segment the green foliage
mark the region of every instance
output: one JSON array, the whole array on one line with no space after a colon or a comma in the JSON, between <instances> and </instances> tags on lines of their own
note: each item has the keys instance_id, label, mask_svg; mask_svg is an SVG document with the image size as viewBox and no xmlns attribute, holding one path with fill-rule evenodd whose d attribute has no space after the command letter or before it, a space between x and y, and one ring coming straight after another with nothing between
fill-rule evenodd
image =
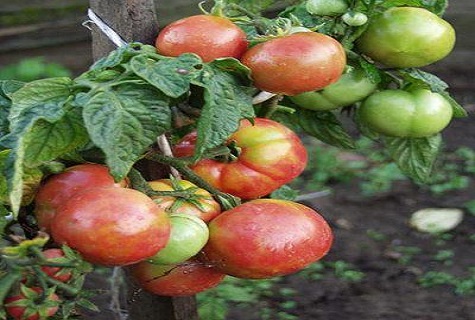
<instances>
[{"instance_id":1,"label":"green foliage","mask_svg":"<svg viewBox=\"0 0 475 320\"><path fill-rule=\"evenodd\" d=\"M0 80L14 80L28 82L44 78L57 77L67 77L71 76L71 72L67 69L59 64L55 63L49 63L45 61L43 57L37 57L35 58L28 58L14 64L6 66L0 69Z\"/></svg>"},{"instance_id":2,"label":"green foliage","mask_svg":"<svg viewBox=\"0 0 475 320\"><path fill-rule=\"evenodd\" d=\"M461 295L475 295L475 268L472 267L468 269L469 276L463 277L458 277L446 272L440 271L428 271L418 278L418 282L422 287L426 287L428 288L438 286L448 286L453 287L455 293Z\"/></svg>"}]
</instances>

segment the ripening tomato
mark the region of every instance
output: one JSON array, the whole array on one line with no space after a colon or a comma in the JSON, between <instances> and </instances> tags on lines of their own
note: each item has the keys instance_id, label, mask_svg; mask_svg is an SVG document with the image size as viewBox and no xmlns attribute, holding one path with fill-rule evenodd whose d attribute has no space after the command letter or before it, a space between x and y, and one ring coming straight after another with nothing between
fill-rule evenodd
<instances>
[{"instance_id":1,"label":"ripening tomato","mask_svg":"<svg viewBox=\"0 0 475 320\"><path fill-rule=\"evenodd\" d=\"M158 295L169 296L189 296L206 290L216 286L224 279L225 275L209 265L195 260L191 260L177 265L158 265L149 263L144 261L130 267L132 277L140 287L147 291Z\"/></svg>"},{"instance_id":2,"label":"ripening tomato","mask_svg":"<svg viewBox=\"0 0 475 320\"><path fill-rule=\"evenodd\" d=\"M261 118L256 118L253 125L249 120L241 120L239 129L229 137L228 142L233 144L239 155L227 163L212 159L204 159L199 161L191 167L194 172L219 190L234 195L243 199L251 199L260 197L268 194L297 177L305 168L307 161L307 152L299 137L291 130L279 123L269 119ZM194 143L196 139L196 132L184 137L174 148L174 155L179 156L190 156L193 152Z\"/></svg>"},{"instance_id":3,"label":"ripening tomato","mask_svg":"<svg viewBox=\"0 0 475 320\"><path fill-rule=\"evenodd\" d=\"M357 41L357 47L363 53L375 60L389 67L407 68L410 67L422 67L440 60L447 56L452 50L454 46L456 37L454 29L449 23L433 13L423 8L409 7L392 7L381 14L374 17L370 22L366 30Z\"/></svg>"},{"instance_id":4,"label":"ripening tomato","mask_svg":"<svg viewBox=\"0 0 475 320\"><path fill-rule=\"evenodd\" d=\"M168 265L181 263L191 258L200 252L207 242L209 237L209 231L205 222L198 217L185 214L170 214L171 228L171 233L168 241L165 247L147 261L156 264L164 264Z\"/></svg>"},{"instance_id":5,"label":"ripening tomato","mask_svg":"<svg viewBox=\"0 0 475 320\"><path fill-rule=\"evenodd\" d=\"M46 315L46 317L50 317L56 314L59 308L59 297L53 292L49 293L44 300L39 304L37 300L41 298L43 291L40 287L33 287L29 288L22 285L20 293L7 297L4 302L6 313L16 320L40 320L45 318L40 316L40 314Z\"/></svg>"},{"instance_id":6,"label":"ripening tomato","mask_svg":"<svg viewBox=\"0 0 475 320\"><path fill-rule=\"evenodd\" d=\"M170 234L170 224L168 216L165 211L157 206L151 199L141 192L131 189L107 187L86 190L73 196L61 206L59 207L51 225L53 239L60 244L65 244L78 251L84 259L92 263L108 266L118 266L132 264L153 256L166 245Z\"/></svg>"},{"instance_id":7,"label":"ripening tomato","mask_svg":"<svg viewBox=\"0 0 475 320\"><path fill-rule=\"evenodd\" d=\"M50 233L50 225L52 220L56 213L57 208L65 202L72 196L86 189L96 187L106 187L110 186L117 187L126 187L128 183L124 180L116 183L110 174L108 168L104 165L88 163L90 164L82 164L70 167L63 172L52 176L46 180L44 184L40 187L35 199L35 215L37 220L38 226L46 232Z\"/></svg>"},{"instance_id":8,"label":"ripening tomato","mask_svg":"<svg viewBox=\"0 0 475 320\"><path fill-rule=\"evenodd\" d=\"M254 46L247 51L241 58L242 63L250 68L254 84L259 89L278 94L293 95L309 91L319 90L338 80L344 70L346 63L346 56L344 48L338 41L324 34L313 32L299 32L269 40Z\"/></svg>"},{"instance_id":9,"label":"ripening tomato","mask_svg":"<svg viewBox=\"0 0 475 320\"><path fill-rule=\"evenodd\" d=\"M377 92L369 96L358 109L358 119L364 124L374 131L388 136L412 138L419 138L433 135L443 130L450 122L452 118L453 112L451 104L441 95L425 89L418 89L409 91L390 89Z\"/></svg>"},{"instance_id":10,"label":"ripening tomato","mask_svg":"<svg viewBox=\"0 0 475 320\"><path fill-rule=\"evenodd\" d=\"M314 210L301 204L289 201L270 199L259 199L247 202L222 213L209 224L210 236L209 240L203 251L202 259L222 272L236 277L257 279L285 275L299 270L325 256L331 247L333 237L331 229L325 220Z\"/></svg>"},{"instance_id":11,"label":"ripening tomato","mask_svg":"<svg viewBox=\"0 0 475 320\"><path fill-rule=\"evenodd\" d=\"M189 198L185 198L166 196L156 196L152 197L157 205L169 213L178 214L186 214L198 217L204 221L208 222L218 215L221 211L220 204L215 200L209 192L204 189L198 187L191 182L183 179L174 181L174 182L170 179L161 179L148 182L151 188L156 191L189 191L194 188L193 194Z\"/></svg>"},{"instance_id":12,"label":"ripening tomato","mask_svg":"<svg viewBox=\"0 0 475 320\"><path fill-rule=\"evenodd\" d=\"M72 276L72 272L71 269L61 267L43 266L40 268L44 272L50 277L61 282L66 282L70 280ZM48 262L56 263L59 261L64 260L65 255L62 249L56 248L51 248L43 251L43 255Z\"/></svg>"},{"instance_id":13,"label":"ripening tomato","mask_svg":"<svg viewBox=\"0 0 475 320\"><path fill-rule=\"evenodd\" d=\"M248 44L245 32L228 19L222 17L209 15L195 15L178 20L166 26L159 34L156 40L156 47L159 53L163 55L176 57L184 53L194 53L201 57L204 62L209 62L219 58L229 57L238 58L246 51Z\"/></svg>"}]
</instances>

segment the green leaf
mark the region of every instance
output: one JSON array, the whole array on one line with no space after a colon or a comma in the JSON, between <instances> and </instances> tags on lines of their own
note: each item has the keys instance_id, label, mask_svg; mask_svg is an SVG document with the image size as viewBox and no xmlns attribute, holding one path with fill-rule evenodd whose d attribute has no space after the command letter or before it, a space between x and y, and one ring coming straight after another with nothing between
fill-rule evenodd
<instances>
[{"instance_id":1,"label":"green leaf","mask_svg":"<svg viewBox=\"0 0 475 320\"><path fill-rule=\"evenodd\" d=\"M81 109L70 105L64 109L65 113L58 121L52 123L45 120L41 119L34 124L30 131L25 134L23 141L25 145L25 165L29 167L34 167L55 159L84 145L88 140L88 136L82 120Z\"/></svg>"},{"instance_id":2,"label":"green leaf","mask_svg":"<svg viewBox=\"0 0 475 320\"><path fill-rule=\"evenodd\" d=\"M100 309L95 304L90 301L86 299L80 299L77 301L77 305L89 310L97 312L100 312Z\"/></svg>"},{"instance_id":3,"label":"green leaf","mask_svg":"<svg viewBox=\"0 0 475 320\"><path fill-rule=\"evenodd\" d=\"M331 112L314 111L301 108L298 108L292 116L293 121L297 124L308 134L328 144L342 148L349 149L355 149L355 144L353 140L344 129L342 125L335 115Z\"/></svg>"},{"instance_id":4,"label":"green leaf","mask_svg":"<svg viewBox=\"0 0 475 320\"><path fill-rule=\"evenodd\" d=\"M236 4L242 7L251 12L256 13L260 13L266 9L267 9L275 3L278 1L274 0L224 0L226 1L222 1L226 4Z\"/></svg>"},{"instance_id":5,"label":"green leaf","mask_svg":"<svg viewBox=\"0 0 475 320\"><path fill-rule=\"evenodd\" d=\"M253 89L243 86L243 82L248 82L247 73L243 73L243 68L240 67L238 61L234 59L227 59L227 61L218 61L205 65L199 78L193 80L193 84L204 88L204 105L198 120L197 129L198 134L194 157L195 160L200 158L206 150L219 146L233 133L238 129L240 120L244 118L252 118L255 116L252 104L252 95ZM243 74L246 74L246 79L243 78Z\"/></svg>"},{"instance_id":6,"label":"green leaf","mask_svg":"<svg viewBox=\"0 0 475 320\"><path fill-rule=\"evenodd\" d=\"M378 0L378 4L383 8L398 7L402 6L417 7L422 7L440 16L444 13L448 5L448 0L383 0Z\"/></svg>"},{"instance_id":7,"label":"green leaf","mask_svg":"<svg viewBox=\"0 0 475 320\"><path fill-rule=\"evenodd\" d=\"M411 87L415 87L420 88L429 89L434 92L440 93L444 92L449 88L448 84L433 74L421 70L419 69L413 68L409 69L401 70L400 73L407 82L409 82Z\"/></svg>"},{"instance_id":8,"label":"green leaf","mask_svg":"<svg viewBox=\"0 0 475 320\"><path fill-rule=\"evenodd\" d=\"M446 92L441 92L443 93L439 93L451 104L453 111L453 117L457 118L461 118L469 116L468 115L467 111L448 93Z\"/></svg>"},{"instance_id":9,"label":"green leaf","mask_svg":"<svg viewBox=\"0 0 475 320\"><path fill-rule=\"evenodd\" d=\"M131 43L124 46L119 47L115 50L111 52L106 56L100 59L93 64L89 69L93 71L97 70L101 70L109 68L113 68L125 63L129 62L132 57L139 55L145 52L150 53L155 53L156 49L148 45L144 45L137 43Z\"/></svg>"},{"instance_id":10,"label":"green leaf","mask_svg":"<svg viewBox=\"0 0 475 320\"><path fill-rule=\"evenodd\" d=\"M18 81L4 80L0 82L0 137L1 137L9 132L9 122L8 115L9 117L10 108L12 103L10 98L11 94L20 89L23 85L23 83Z\"/></svg>"},{"instance_id":11,"label":"green leaf","mask_svg":"<svg viewBox=\"0 0 475 320\"><path fill-rule=\"evenodd\" d=\"M131 59L130 66L132 71L168 96L173 98L177 98L188 92L190 88L190 80L199 73L198 67L202 64L201 58L193 54L184 54L176 58L167 58L162 60L156 61L145 55L140 55Z\"/></svg>"},{"instance_id":12,"label":"green leaf","mask_svg":"<svg viewBox=\"0 0 475 320\"><path fill-rule=\"evenodd\" d=\"M10 216L10 212L2 205L0 205L0 235L4 235L6 226L8 225L10 221L8 217Z\"/></svg>"},{"instance_id":13,"label":"green leaf","mask_svg":"<svg viewBox=\"0 0 475 320\"><path fill-rule=\"evenodd\" d=\"M294 189L287 185L285 185L271 193L270 197L274 199L279 199L293 201L296 199L299 194L299 191Z\"/></svg>"},{"instance_id":14,"label":"green leaf","mask_svg":"<svg viewBox=\"0 0 475 320\"><path fill-rule=\"evenodd\" d=\"M36 123L41 120L53 123L59 120L64 116L65 112L63 108L66 102L70 99L72 80L68 78L52 78L48 79L38 80L27 84L17 91L11 94L12 103L9 116L10 126L10 133L0 139L2 146L12 149L5 163L4 173L7 180L11 207L16 218L22 200L24 184L24 170L26 155L26 151L29 143L32 144L36 143L31 133Z\"/></svg>"},{"instance_id":15,"label":"green leaf","mask_svg":"<svg viewBox=\"0 0 475 320\"><path fill-rule=\"evenodd\" d=\"M143 154L150 145L154 143L156 138L171 127L171 110L168 104L168 99L154 88L143 84L122 84L105 91L98 91L83 102L83 114L84 122L92 142L102 150L106 156L106 162L116 180L121 180L126 176L132 166Z\"/></svg>"},{"instance_id":16,"label":"green leaf","mask_svg":"<svg viewBox=\"0 0 475 320\"><path fill-rule=\"evenodd\" d=\"M441 135L439 134L433 136L424 138L400 138L386 137L384 140L386 146L392 158L404 174L416 181L424 183L428 181L431 175L433 167L440 149L442 141Z\"/></svg>"}]
</instances>

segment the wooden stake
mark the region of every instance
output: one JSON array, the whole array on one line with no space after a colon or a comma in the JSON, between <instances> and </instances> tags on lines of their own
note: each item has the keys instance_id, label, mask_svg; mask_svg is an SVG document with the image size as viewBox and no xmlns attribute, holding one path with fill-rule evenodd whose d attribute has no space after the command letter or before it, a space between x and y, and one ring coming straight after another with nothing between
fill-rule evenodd
<instances>
[{"instance_id":1,"label":"wooden stake","mask_svg":"<svg viewBox=\"0 0 475 320\"><path fill-rule=\"evenodd\" d=\"M148 44L153 44L158 32L158 27L157 16L155 10L155 5L153 0L90 0L90 7L96 15L100 17L107 25L113 29L127 42L140 42ZM129 290L128 295L130 303L128 307L129 317L130 320L198 320L195 296L174 298L157 296L141 291L128 280ZM92 25L92 52L94 61L106 55L117 47L103 33ZM146 176L150 173L141 172Z\"/></svg>"}]
</instances>

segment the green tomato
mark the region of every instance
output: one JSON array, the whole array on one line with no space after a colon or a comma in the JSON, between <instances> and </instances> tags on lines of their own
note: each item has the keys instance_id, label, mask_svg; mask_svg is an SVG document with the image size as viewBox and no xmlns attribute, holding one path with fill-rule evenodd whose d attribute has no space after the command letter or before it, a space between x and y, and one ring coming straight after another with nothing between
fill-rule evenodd
<instances>
[{"instance_id":1,"label":"green tomato","mask_svg":"<svg viewBox=\"0 0 475 320\"><path fill-rule=\"evenodd\" d=\"M358 110L358 116L361 122L374 131L388 136L414 138L431 136L441 131L449 124L453 113L451 104L441 95L425 89L417 89L409 91L391 89L378 92L373 94L367 98Z\"/></svg>"},{"instance_id":2,"label":"green tomato","mask_svg":"<svg viewBox=\"0 0 475 320\"><path fill-rule=\"evenodd\" d=\"M346 12L346 13L342 15L342 19L347 25L357 27L357 26L361 26L367 23L368 19L367 15L363 13L359 12Z\"/></svg>"},{"instance_id":3,"label":"green tomato","mask_svg":"<svg viewBox=\"0 0 475 320\"><path fill-rule=\"evenodd\" d=\"M306 8L309 13L315 15L330 16L334 16L339 15L345 13L348 9L348 3L344 0L308 0L306 3Z\"/></svg>"},{"instance_id":4,"label":"green tomato","mask_svg":"<svg viewBox=\"0 0 475 320\"><path fill-rule=\"evenodd\" d=\"M394 7L387 10L373 19L369 24L367 29L357 41L357 48L363 53L375 60L389 67L405 68L410 67L420 67L425 66L440 60L447 56L453 49L455 42L455 32L452 26L446 21L426 9L413 7Z\"/></svg>"},{"instance_id":5,"label":"green tomato","mask_svg":"<svg viewBox=\"0 0 475 320\"><path fill-rule=\"evenodd\" d=\"M347 106L362 100L376 90L377 84L373 83L366 75L365 71L359 67L349 67L346 72L340 77L338 81L318 91L312 91L289 97L292 101L301 107L308 109L322 111L335 109L340 107Z\"/></svg>"},{"instance_id":6,"label":"green tomato","mask_svg":"<svg viewBox=\"0 0 475 320\"><path fill-rule=\"evenodd\" d=\"M209 231L205 222L198 217L186 214L170 214L171 230L170 237L166 246L150 259L148 261L155 264L175 264L183 262L196 255L204 247L208 240L209 236Z\"/></svg>"}]
</instances>

